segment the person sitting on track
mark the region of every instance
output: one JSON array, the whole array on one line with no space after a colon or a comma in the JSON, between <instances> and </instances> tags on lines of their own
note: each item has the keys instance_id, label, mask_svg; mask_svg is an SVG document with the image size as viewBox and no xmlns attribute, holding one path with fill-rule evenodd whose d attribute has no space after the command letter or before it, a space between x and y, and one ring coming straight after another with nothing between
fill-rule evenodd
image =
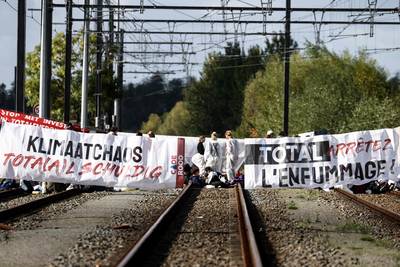
<instances>
[{"instance_id":1,"label":"person sitting on track","mask_svg":"<svg viewBox=\"0 0 400 267\"><path fill-rule=\"evenodd\" d=\"M205 182L202 176L200 176L199 171L199 170L196 165L192 169L192 174L190 178L189 179L192 183L193 186L198 187L203 187L205 184Z\"/></svg>"},{"instance_id":2,"label":"person sitting on track","mask_svg":"<svg viewBox=\"0 0 400 267\"><path fill-rule=\"evenodd\" d=\"M219 187L226 188L230 186L227 183L227 179L221 173L214 171L213 171L211 167L206 167L205 170L204 176L206 184L207 184L206 188L217 188Z\"/></svg>"}]
</instances>

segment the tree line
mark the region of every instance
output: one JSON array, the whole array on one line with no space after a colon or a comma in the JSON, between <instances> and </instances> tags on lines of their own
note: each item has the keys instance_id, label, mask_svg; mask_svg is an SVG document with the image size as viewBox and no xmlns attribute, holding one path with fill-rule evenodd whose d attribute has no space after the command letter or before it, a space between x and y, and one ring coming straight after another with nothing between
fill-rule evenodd
<instances>
[{"instance_id":1,"label":"tree line","mask_svg":"<svg viewBox=\"0 0 400 267\"><path fill-rule=\"evenodd\" d=\"M213 52L208 55L203 65L199 78L190 77L168 80L163 76L156 73L138 83L125 84L121 93L122 130L135 132L152 130L160 134L196 136L216 131L221 135L226 129L233 129L237 137L263 137L269 129L280 132L283 124L283 56L284 36L280 35L266 40L264 44L254 46L246 51L237 43L227 43L223 52ZM309 43L305 45L305 49L298 50L296 41L291 40L290 102L289 111L289 135L324 129L331 133L336 133L398 126L400 121L400 108L397 103L400 97L399 90L400 75L391 76L370 57L361 51L356 55L352 55L348 52L336 53L323 46L316 46ZM51 119L62 121L63 116L64 86L65 75L64 66L65 37L63 33L59 33L54 36L52 50ZM73 37L71 108L72 119L78 121L80 112L83 42L81 33ZM33 51L27 54L26 83L26 97L27 111L39 103L40 46L36 46ZM117 95L117 84L110 66L112 58L116 56L117 48L108 46L102 70L103 93L102 98L102 109L105 113L112 114L113 100ZM95 101L95 35L90 38L89 110L89 122L94 125ZM14 109L15 92L2 84L0 88L0 107Z\"/></svg>"},{"instance_id":2,"label":"tree line","mask_svg":"<svg viewBox=\"0 0 400 267\"><path fill-rule=\"evenodd\" d=\"M276 133L282 131L283 119L283 41L283 37L275 37L266 43L266 47L262 49L258 46L252 47L245 54L238 44L228 44L224 53L211 53L204 63L200 78L184 89L184 99L177 103L171 111L160 116L153 113L141 127L145 130L153 130L161 134L190 135L208 134L216 130L220 135L227 129L233 129L238 137L264 137L266 132L271 129ZM387 72L365 53L361 51L356 55L352 55L348 52L338 53L330 51L325 46L317 46L307 43L304 51L296 50L297 43L291 40L290 98L289 113L289 134L294 135L305 132L323 130L330 133L341 133L353 131L397 127L400 123L400 107L397 103L400 99L399 81L400 74L390 78Z\"/></svg>"}]
</instances>

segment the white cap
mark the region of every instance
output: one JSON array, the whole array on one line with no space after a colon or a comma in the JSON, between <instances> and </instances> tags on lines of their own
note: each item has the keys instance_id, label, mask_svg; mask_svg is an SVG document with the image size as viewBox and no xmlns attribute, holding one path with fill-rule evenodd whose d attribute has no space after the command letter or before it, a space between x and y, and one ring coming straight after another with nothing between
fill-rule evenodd
<instances>
[{"instance_id":1,"label":"white cap","mask_svg":"<svg viewBox=\"0 0 400 267\"><path fill-rule=\"evenodd\" d=\"M268 130L267 133L267 135L272 135L273 133L273 131L272 130Z\"/></svg>"}]
</instances>

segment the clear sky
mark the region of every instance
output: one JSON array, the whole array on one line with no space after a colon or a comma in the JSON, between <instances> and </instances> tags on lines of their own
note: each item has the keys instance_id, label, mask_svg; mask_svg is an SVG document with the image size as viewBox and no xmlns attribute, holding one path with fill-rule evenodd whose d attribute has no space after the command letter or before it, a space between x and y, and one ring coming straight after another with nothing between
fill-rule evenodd
<instances>
[{"instance_id":1,"label":"clear sky","mask_svg":"<svg viewBox=\"0 0 400 267\"><path fill-rule=\"evenodd\" d=\"M347 27L346 25L322 25L320 37L329 49L339 53L346 49L355 54L359 49L367 49L390 76L400 71L400 25L390 26L375 26L373 30L373 37L370 37L370 25L355 25ZM17 6L17 0L0 0L0 83L5 83L8 87L14 79L14 67L16 63L17 12L13 9ZM226 40L226 36L203 35L205 36L176 35L172 37L168 35L155 35L131 34L126 36L125 41L157 41L189 41L195 44L189 47L184 47L184 51L188 50L197 53L190 57L190 61L201 63L209 52L222 50ZM121 13L120 16L126 19L133 19L137 22L125 23L120 25L126 30L139 30L142 26L139 19L197 19L218 20L222 19L222 13L215 11L159 11L145 10L142 15L138 11ZM368 0L292 0L292 7L368 7ZM187 31L204 31L211 32L224 31L223 25L185 24L170 25L158 23L159 24L143 24L143 29L150 31L164 30ZM26 52L32 51L33 47L40 43L40 13L36 11L28 11ZM262 25L244 25L240 27L226 24L227 31L238 31L237 40L247 48L255 44L264 45L265 36L241 36L240 31L257 32L262 31ZM315 42L315 31L313 25L292 25L292 36L302 48L305 41ZM220 6L221 0L196 1L192 0L185 1L173 0L145 0L145 4L170 5L199 5ZM177 76L184 76L182 65L126 65L125 70L129 71L146 70L158 71L177 70ZM182 61L182 55L162 57L137 54L132 57L126 56L124 60L145 62L154 61ZM368 12L363 14L354 13L338 14L325 13L323 20L345 20L364 19L369 16ZM171 46L148 46L126 45L124 50L135 51L171 51ZM232 14L228 11L225 15L227 19L238 18L250 20L262 20L262 16L244 12ZM230 0L228 5L235 6L260 6L260 0ZM400 14L379 14L375 17L375 21L400 21ZM315 20L313 13L292 13L292 20ZM54 23L61 23L65 22L65 9L56 9L54 13ZM398 7L399 0L380 0L377 7ZM125 82L136 82L145 77L137 74L125 74ZM283 12L274 12L271 16L267 16L267 20L283 20L285 15ZM27 0L28 8L40 8L40 0ZM283 25L271 25L267 24L267 32L283 30ZM198 76L202 65L190 67L191 75ZM273 7L285 7L285 0L272 0ZM139 4L140 0L120 0L121 4ZM65 31L65 25L54 25L54 32ZM75 10L73 16L81 18L83 13L79 10ZM182 51L182 47L174 46L172 51ZM78 30L82 24L74 23L74 30ZM316 13L316 21L320 20L322 13ZM54 0L55 3L64 3L64 0ZM75 0L74 3L82 3L84 0ZM228 36L230 41L234 40L233 36ZM110 0L115 3L119 0ZM386 51L380 49L391 49ZM107 11L103 14L107 16Z\"/></svg>"}]
</instances>

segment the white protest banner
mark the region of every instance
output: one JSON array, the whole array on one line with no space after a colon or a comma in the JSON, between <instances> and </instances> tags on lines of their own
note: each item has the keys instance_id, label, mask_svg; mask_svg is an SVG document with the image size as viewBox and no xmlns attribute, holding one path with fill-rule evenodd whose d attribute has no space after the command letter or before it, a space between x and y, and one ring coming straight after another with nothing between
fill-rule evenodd
<instances>
[{"instance_id":1,"label":"white protest banner","mask_svg":"<svg viewBox=\"0 0 400 267\"><path fill-rule=\"evenodd\" d=\"M399 128L394 129L387 129L355 132L346 134L312 136L314 137L290 137L266 139L245 139L246 152L245 171L245 189L251 189L258 187L267 187L328 188L335 185L348 184L363 184L373 180L384 179L397 180L399 173L398 150L399 140Z\"/></svg>"},{"instance_id":2,"label":"white protest banner","mask_svg":"<svg viewBox=\"0 0 400 267\"><path fill-rule=\"evenodd\" d=\"M116 136L112 135L80 133L68 130L49 129L28 125L20 125L4 122L0 132L0 177L7 178L68 183L109 186L120 186L150 188L161 188L183 186L183 172L178 170L183 169L183 161L178 160L184 158L184 140L180 138L152 138L129 135ZM182 166L177 169L170 168L171 161Z\"/></svg>"}]
</instances>

